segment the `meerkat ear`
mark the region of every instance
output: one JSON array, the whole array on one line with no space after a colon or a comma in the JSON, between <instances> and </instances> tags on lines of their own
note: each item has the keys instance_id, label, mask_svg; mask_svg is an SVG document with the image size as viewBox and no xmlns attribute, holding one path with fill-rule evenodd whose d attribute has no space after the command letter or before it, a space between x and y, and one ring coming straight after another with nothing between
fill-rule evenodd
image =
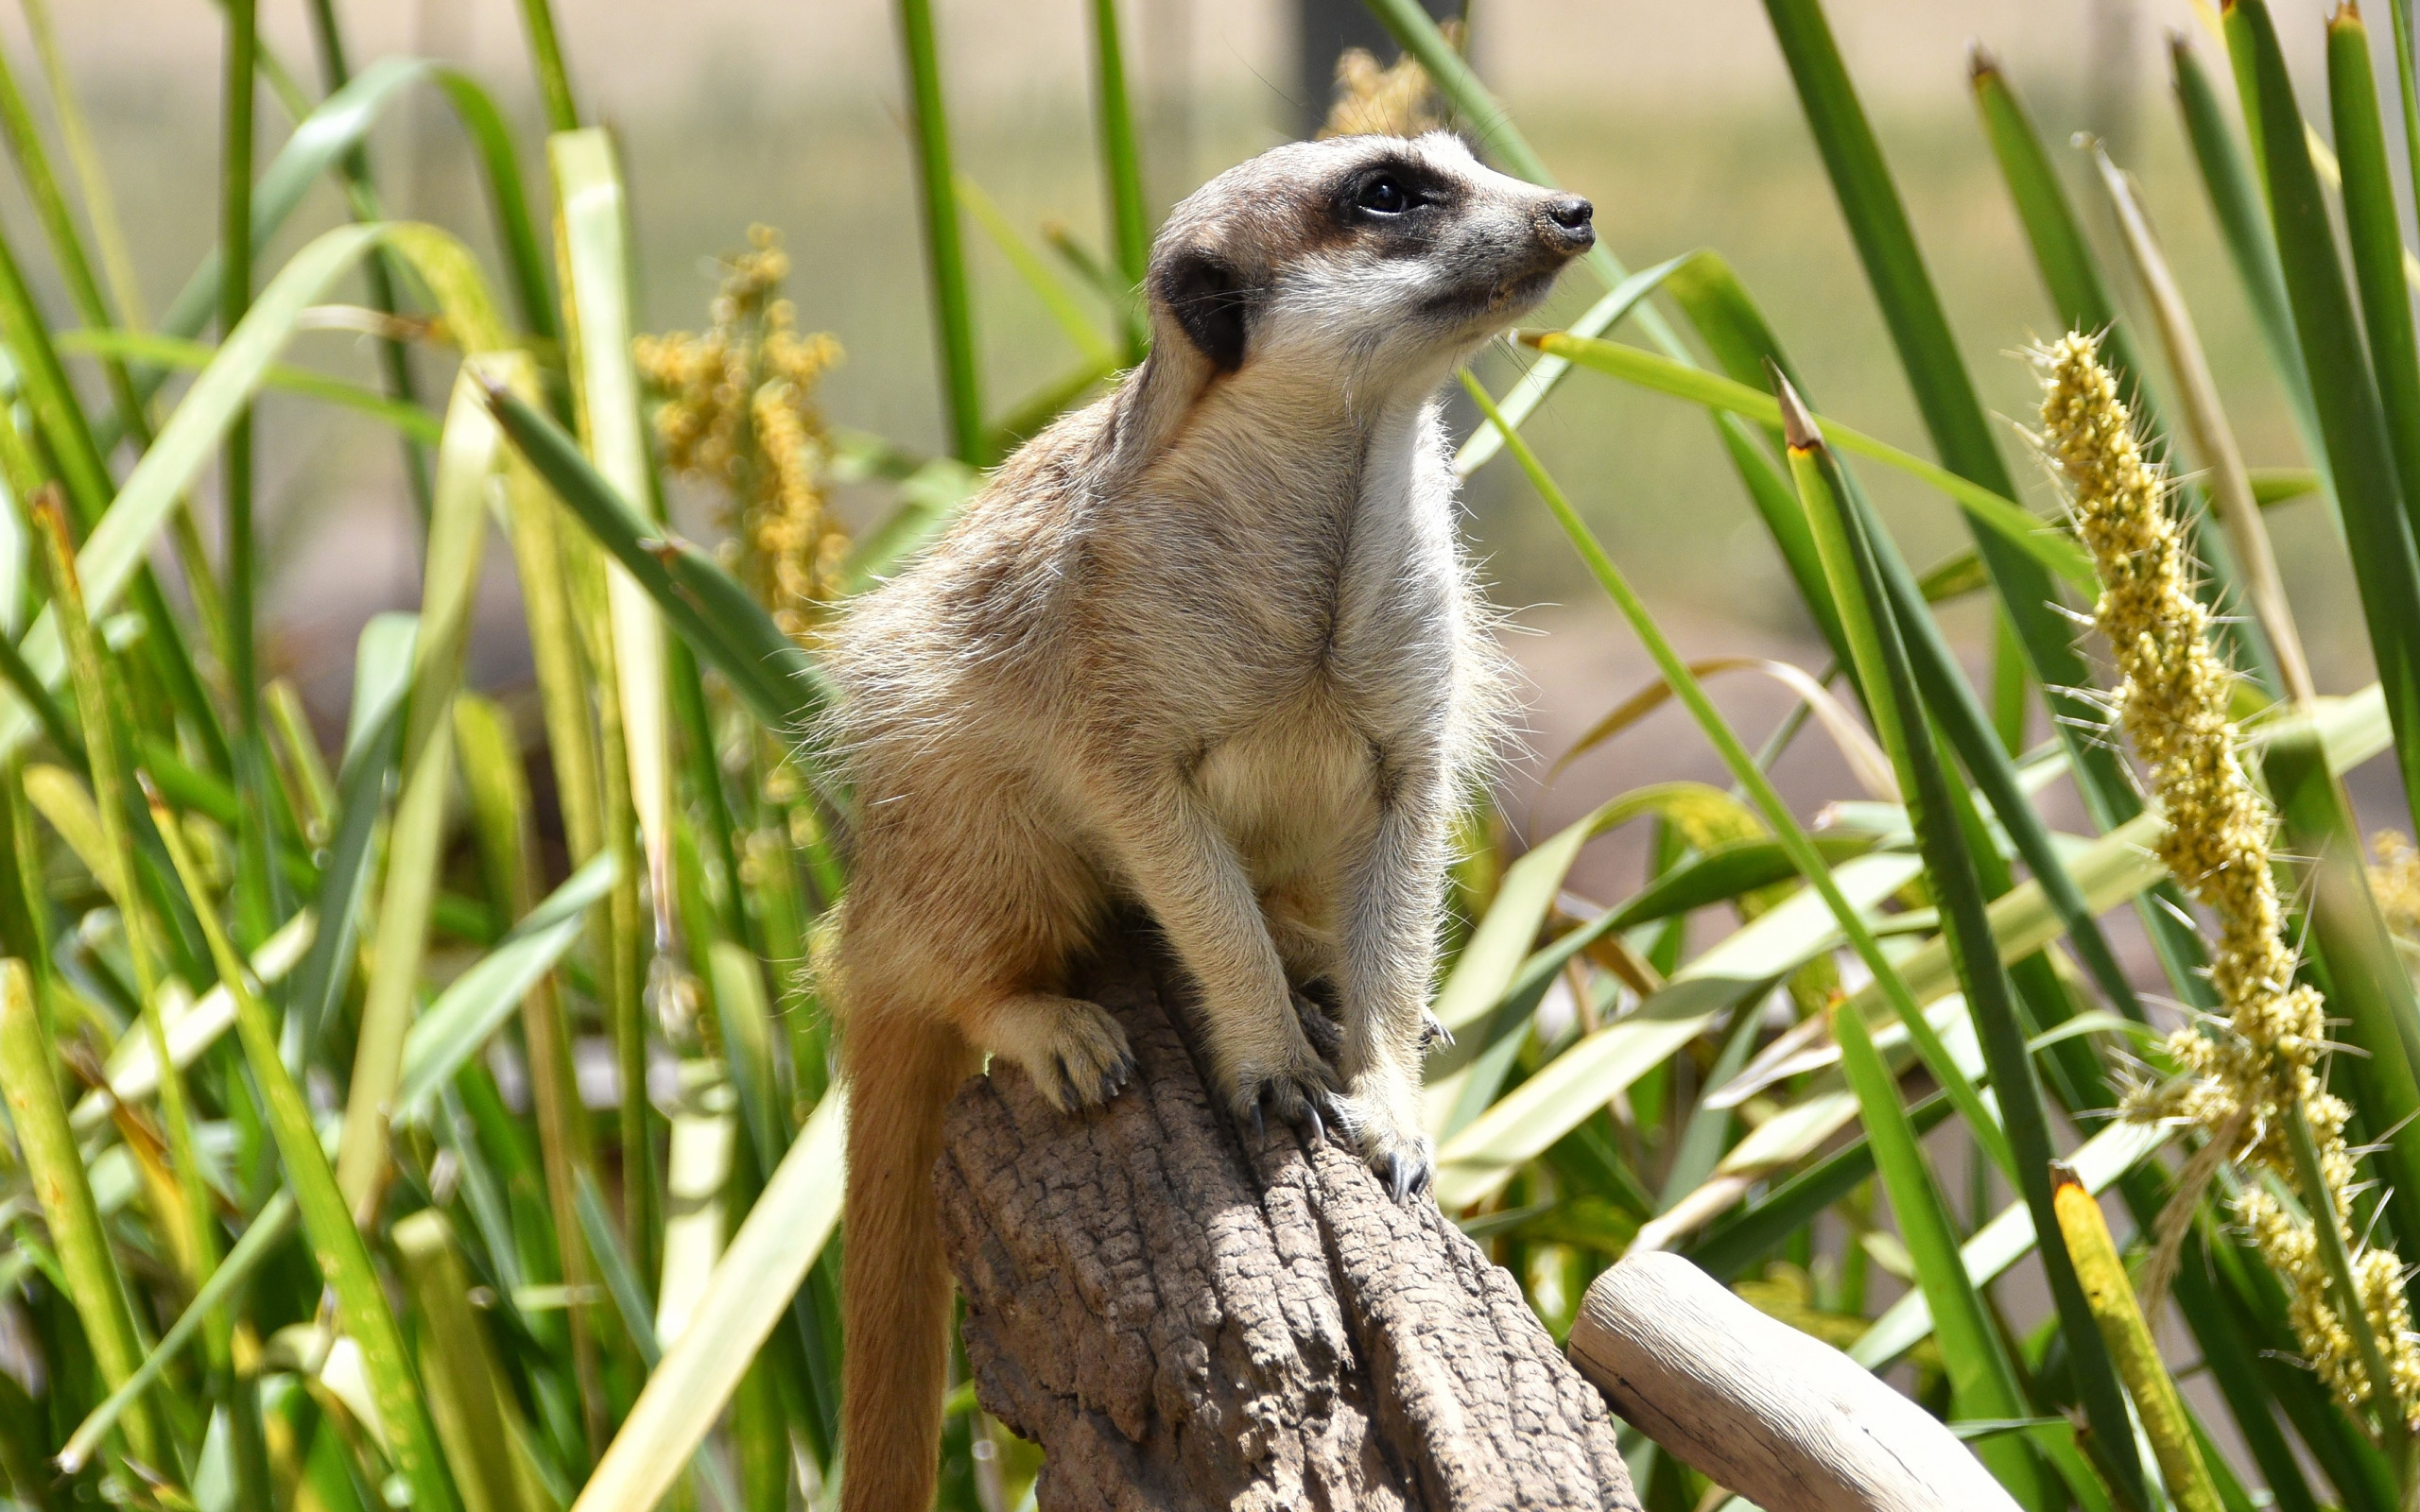
<instances>
[{"instance_id":1,"label":"meerkat ear","mask_svg":"<svg viewBox=\"0 0 2420 1512\"><path fill-rule=\"evenodd\" d=\"M1154 292L1171 312L1187 336L1219 372L1234 372L1242 366L1247 343L1249 316L1257 295L1233 265L1208 249L1188 249L1173 257L1160 271Z\"/></svg>"}]
</instances>

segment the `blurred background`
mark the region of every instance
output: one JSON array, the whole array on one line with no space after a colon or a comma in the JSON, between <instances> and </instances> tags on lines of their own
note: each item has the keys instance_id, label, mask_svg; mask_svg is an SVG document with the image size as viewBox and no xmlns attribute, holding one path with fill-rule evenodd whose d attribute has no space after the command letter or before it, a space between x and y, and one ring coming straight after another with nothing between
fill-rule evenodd
<instances>
[{"instance_id":1,"label":"blurred background","mask_svg":"<svg viewBox=\"0 0 2420 1512\"><path fill-rule=\"evenodd\" d=\"M761 222L786 238L801 329L834 333L847 356L821 391L831 421L932 450L942 440L904 96L890 8L865 0L569 0L557 17L585 103L619 132L634 193L642 322L653 331L700 327L724 255ZM1633 268L1707 246L1734 263L1831 415L1927 455L1930 453L1757 0L1480 0L1470 19L1469 54L1564 184L1593 197L1605 243ZM1998 56L2052 144L2092 131L2138 177L2193 308L2251 466L2299 466L2300 451L2192 172L2168 87L2167 35L2181 28L2219 60L2213 12L2185 0L1851 0L1830 8L1841 48L1874 119L1975 376L2037 508L2051 502L2014 427L2035 404L2018 347L2059 334L1972 108L1967 67L1977 42ZM1527 432L1689 654L1754 653L1821 666L1822 651L1706 421L1686 405L1585 379L1567 385ZM340 724L355 634L369 614L418 601L415 535L395 446L372 421L273 395L261 406L261 509L270 666L295 675L330 732ZM1676 711L1667 710L1538 791L1530 774L1652 674L1510 463L1498 460L1468 486L1469 533L1532 682L1530 753L1506 807L1516 827L1543 833L1612 791L1666 776L1713 777L1717 765ZM1355 43L1394 56L1354 0L1133 0L1126 21L1150 191L1164 207L1235 161L1308 130L1326 111L1338 50ZM84 86L155 313L204 254L215 214L219 15L198 0L84 0L57 15L67 65ZM1055 221L1101 245L1081 0L940 0L935 12L960 164L1029 239ZM356 60L403 52L463 63L541 140L517 8L504 0L405 0L343 8ZM2324 507L2275 510L2271 523L2325 691L2347 692L2374 677L2348 572ZM378 179L394 213L468 228L486 224L469 158L441 102L424 95L393 112L373 139ZM1002 404L1064 372L1075 352L999 251L970 226L985 391ZM1863 478L1919 571L1966 542L1944 499L1876 468ZM509 561L495 555L472 678L510 696L529 679ZM1785 790L1812 801L1850 790L1833 748L1806 738L1782 763ZM2318 85L2325 4L2284 0L2278 28L2307 89ZM298 77L317 77L303 4L263 6L264 41ZM1749 731L1770 729L1789 696L1761 679L1728 678L1717 694ZM327 332L304 336L295 360L373 377L367 338ZM1605 896L1634 873L1638 841L1617 836L1584 859L1578 883ZM260 264L270 268L344 213L324 184ZM2060 151L2075 200L2110 250L2103 198L2083 181L2081 153ZM1946 618L1979 666L1986 630L1977 602ZM289 127L263 94L264 164ZM1555 324L1590 296L1573 288L1538 320ZM1481 365L1499 392L1516 357L1506 351Z\"/></svg>"}]
</instances>

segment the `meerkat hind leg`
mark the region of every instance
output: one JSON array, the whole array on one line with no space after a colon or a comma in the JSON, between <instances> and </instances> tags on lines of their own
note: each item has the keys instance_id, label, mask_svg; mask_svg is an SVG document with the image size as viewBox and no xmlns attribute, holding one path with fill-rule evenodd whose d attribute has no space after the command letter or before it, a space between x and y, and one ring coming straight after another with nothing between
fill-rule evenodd
<instances>
[{"instance_id":1,"label":"meerkat hind leg","mask_svg":"<svg viewBox=\"0 0 2420 1512\"><path fill-rule=\"evenodd\" d=\"M1074 1114L1106 1102L1127 1084L1136 1069L1124 1028L1102 1006L1081 1000L1040 991L1007 994L968 1016L966 1029L970 1040L995 1057L1006 1057L1019 1065L1057 1109Z\"/></svg>"}]
</instances>

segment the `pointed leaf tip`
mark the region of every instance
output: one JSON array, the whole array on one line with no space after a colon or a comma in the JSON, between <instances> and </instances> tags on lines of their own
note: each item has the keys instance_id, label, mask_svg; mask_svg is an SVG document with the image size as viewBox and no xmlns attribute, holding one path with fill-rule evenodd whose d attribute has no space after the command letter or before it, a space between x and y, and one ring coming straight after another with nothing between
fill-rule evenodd
<instances>
[{"instance_id":1,"label":"pointed leaf tip","mask_svg":"<svg viewBox=\"0 0 2420 1512\"><path fill-rule=\"evenodd\" d=\"M2330 30L2361 28L2363 25L2357 0L2340 0L2340 4L2330 17L2328 25Z\"/></svg>"},{"instance_id":2,"label":"pointed leaf tip","mask_svg":"<svg viewBox=\"0 0 2420 1512\"><path fill-rule=\"evenodd\" d=\"M1779 404L1786 443L1794 451L1811 451L1822 445L1822 438L1811 416L1785 374L1772 358L1763 360L1768 377L1773 387Z\"/></svg>"},{"instance_id":3,"label":"pointed leaf tip","mask_svg":"<svg viewBox=\"0 0 2420 1512\"><path fill-rule=\"evenodd\" d=\"M2001 70L1999 60L1979 38L1969 40L1969 54L1970 83L1979 86L1989 77L1997 76Z\"/></svg>"},{"instance_id":4,"label":"pointed leaf tip","mask_svg":"<svg viewBox=\"0 0 2420 1512\"><path fill-rule=\"evenodd\" d=\"M2074 1166L2066 1161L2054 1160L2048 1163L2054 1190L2070 1186L2083 1187L2084 1183Z\"/></svg>"}]
</instances>

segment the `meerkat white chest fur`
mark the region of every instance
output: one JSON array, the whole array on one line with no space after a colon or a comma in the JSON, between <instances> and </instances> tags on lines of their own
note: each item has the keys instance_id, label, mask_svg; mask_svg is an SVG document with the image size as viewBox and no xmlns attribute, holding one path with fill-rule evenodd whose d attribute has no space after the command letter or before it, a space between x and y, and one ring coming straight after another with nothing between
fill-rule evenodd
<instances>
[{"instance_id":1,"label":"meerkat white chest fur","mask_svg":"<svg viewBox=\"0 0 2420 1512\"><path fill-rule=\"evenodd\" d=\"M1447 750L1493 702L1498 682L1455 538L1453 487L1436 418L1424 394L1388 401L1374 414L1317 414L1304 406L1256 404L1213 395L1191 431L1140 481L1130 507L1098 527L1118 541L1093 558L1086 579L1140 610L1115 630L1133 650L1116 696L1137 699L1132 714L1159 725L1148 740L1180 764L1257 887L1266 890L1350 851L1376 823L1383 785L1411 749L1430 750L1458 771L1475 752ZM1260 447L1278 424L1304 441L1278 470L1232 466L1234 456Z\"/></svg>"},{"instance_id":2,"label":"meerkat white chest fur","mask_svg":"<svg viewBox=\"0 0 2420 1512\"><path fill-rule=\"evenodd\" d=\"M844 1498L853 1512L928 1503L943 1337L929 1177L942 1104L982 1055L1016 1063L1057 1107L1072 1112L1112 1096L1132 1070L1122 1029L1100 1006L1067 996L1067 968L1119 902L1147 908L1198 989L1200 1037L1219 1090L1239 1115L1341 1127L1401 1198L1429 1179L1416 1089L1453 808L1484 759L1504 696L1499 662L1457 541L1453 480L1434 397L1456 362L1545 296L1560 267L1592 243L1589 204L1493 174L1453 137L1352 138L1282 147L1228 172L1177 207L1156 241L1150 277L1153 352L1113 394L1020 449L928 555L843 614L824 649L842 696L831 734L860 799L855 859L831 968L851 1083Z\"/></svg>"}]
</instances>

